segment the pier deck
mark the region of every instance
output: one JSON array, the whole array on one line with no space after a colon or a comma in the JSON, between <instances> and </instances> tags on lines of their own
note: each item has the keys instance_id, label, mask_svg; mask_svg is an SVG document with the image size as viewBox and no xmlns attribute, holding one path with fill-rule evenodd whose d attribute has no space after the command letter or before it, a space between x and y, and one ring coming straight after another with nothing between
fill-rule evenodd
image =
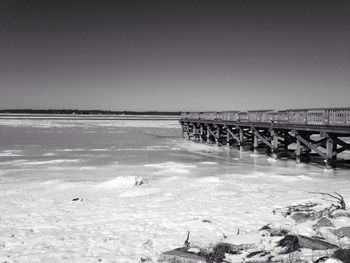
<instances>
[{"instance_id":1,"label":"pier deck","mask_svg":"<svg viewBox=\"0 0 350 263\"><path fill-rule=\"evenodd\" d=\"M242 149L247 146L256 152L260 148L266 148L266 152L275 160L281 156L295 158L297 163L303 161L308 162L311 156L317 156L322 158L325 164L326 168L334 168L337 162L337 156L341 153L350 149L350 108L319 108L317 109L305 109L278 111L271 110L242 112L236 111L214 112L183 112L179 121L182 127L182 135L188 139L199 142L215 143L218 145L236 146Z\"/></svg>"}]
</instances>

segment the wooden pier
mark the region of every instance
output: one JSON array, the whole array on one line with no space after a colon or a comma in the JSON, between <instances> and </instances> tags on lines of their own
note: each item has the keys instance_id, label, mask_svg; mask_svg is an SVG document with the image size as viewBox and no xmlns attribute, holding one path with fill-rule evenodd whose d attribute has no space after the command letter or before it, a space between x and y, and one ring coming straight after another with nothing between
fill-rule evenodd
<instances>
[{"instance_id":1,"label":"wooden pier","mask_svg":"<svg viewBox=\"0 0 350 263\"><path fill-rule=\"evenodd\" d=\"M291 158L295 158L297 163L310 161L311 158L316 156L324 161L326 168L334 168L337 163L337 156L342 152L350 149L350 145L347 141L350 137L350 108L318 108L316 109L304 109L277 111L270 110L241 112L237 111L211 112L182 112L180 120L183 137L198 142L215 143L219 146L224 145L231 147L237 146L241 150L247 147L257 152L259 148L264 148L271 157L276 159L282 156Z\"/></svg>"}]
</instances>

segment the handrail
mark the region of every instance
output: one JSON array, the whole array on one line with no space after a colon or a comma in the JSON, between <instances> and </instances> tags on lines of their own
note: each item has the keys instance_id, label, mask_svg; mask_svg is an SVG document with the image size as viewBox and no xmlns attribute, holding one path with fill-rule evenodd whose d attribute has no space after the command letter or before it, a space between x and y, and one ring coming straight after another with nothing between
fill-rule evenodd
<instances>
[{"instance_id":1,"label":"handrail","mask_svg":"<svg viewBox=\"0 0 350 263\"><path fill-rule=\"evenodd\" d=\"M229 121L238 122L279 123L295 125L331 126L350 127L350 107L346 107L342 108L321 108L299 109L291 109L280 111L266 110L242 111L200 112L181 112L181 120L191 119L194 120Z\"/></svg>"}]
</instances>

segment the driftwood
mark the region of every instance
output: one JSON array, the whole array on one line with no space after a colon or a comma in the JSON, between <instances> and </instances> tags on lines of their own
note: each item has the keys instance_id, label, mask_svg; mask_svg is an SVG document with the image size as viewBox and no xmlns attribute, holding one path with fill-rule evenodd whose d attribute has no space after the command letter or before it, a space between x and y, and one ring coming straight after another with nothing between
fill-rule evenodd
<instances>
[{"instance_id":1,"label":"driftwood","mask_svg":"<svg viewBox=\"0 0 350 263\"><path fill-rule=\"evenodd\" d=\"M336 210L346 210L346 204L344 199L342 195L336 192L333 193L333 194L321 192L309 192L317 195L321 195L323 200L330 202L332 204L324 209L317 212L320 217L322 216L326 216L330 217L334 216L331 214Z\"/></svg>"},{"instance_id":2,"label":"driftwood","mask_svg":"<svg viewBox=\"0 0 350 263\"><path fill-rule=\"evenodd\" d=\"M294 205L281 208L278 208L273 211L273 213L279 212L285 217L291 215L292 213L303 212L310 215L311 214L315 213L315 211L313 208L321 204L317 203L311 202L307 202L309 203Z\"/></svg>"},{"instance_id":3,"label":"driftwood","mask_svg":"<svg viewBox=\"0 0 350 263\"><path fill-rule=\"evenodd\" d=\"M187 232L187 237L185 241L184 242L184 246L188 248L189 246L190 248L189 236L190 238L190 231Z\"/></svg>"},{"instance_id":4,"label":"driftwood","mask_svg":"<svg viewBox=\"0 0 350 263\"><path fill-rule=\"evenodd\" d=\"M333 212L337 210L346 210L346 204L344 199L342 195L336 192L332 193L333 194L321 192L310 192L310 193L321 196L323 200L331 202L330 206L320 210L317 210L316 207L320 205L320 203L310 202L303 204L294 205L280 208L273 210L273 213L280 212L284 217L289 216L295 213L305 213L309 218L314 219L320 218L324 216L333 217Z\"/></svg>"}]
</instances>

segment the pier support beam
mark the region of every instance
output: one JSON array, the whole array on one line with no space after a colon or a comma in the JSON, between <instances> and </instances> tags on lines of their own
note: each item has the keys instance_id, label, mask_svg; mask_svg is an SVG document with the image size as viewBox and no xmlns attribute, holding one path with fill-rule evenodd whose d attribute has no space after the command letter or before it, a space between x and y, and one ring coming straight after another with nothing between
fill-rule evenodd
<instances>
[{"instance_id":1,"label":"pier support beam","mask_svg":"<svg viewBox=\"0 0 350 263\"><path fill-rule=\"evenodd\" d=\"M311 139L310 133L300 134L294 130L294 134L296 139L297 146L295 151L296 155L296 159L297 163L300 163L300 157L303 149L308 158L309 153L312 151L316 153L324 160L325 166L328 169L334 168L336 159L337 151L337 145L334 140L328 133L323 133L320 135L326 137L316 141Z\"/></svg>"},{"instance_id":2,"label":"pier support beam","mask_svg":"<svg viewBox=\"0 0 350 263\"><path fill-rule=\"evenodd\" d=\"M216 136L215 131L211 129L211 128L208 124L206 125L207 131L207 143L211 143L211 139L209 138L213 137L216 142Z\"/></svg>"},{"instance_id":3,"label":"pier support beam","mask_svg":"<svg viewBox=\"0 0 350 263\"><path fill-rule=\"evenodd\" d=\"M258 144L259 140L268 147L268 153L271 154L272 158L277 159L278 140L279 138L278 133L273 130L268 131L266 130L262 130L260 131L256 129L253 129L254 141L254 148L255 152L257 147L258 147Z\"/></svg>"},{"instance_id":4,"label":"pier support beam","mask_svg":"<svg viewBox=\"0 0 350 263\"><path fill-rule=\"evenodd\" d=\"M231 137L239 144L237 145L241 145L241 143L240 138L238 133L238 135L234 133L234 132L229 126L225 125L224 127L225 127L227 134L227 145L230 146L229 142Z\"/></svg>"},{"instance_id":5,"label":"pier support beam","mask_svg":"<svg viewBox=\"0 0 350 263\"><path fill-rule=\"evenodd\" d=\"M258 145L258 141L259 143L258 138L258 137L254 132L254 139L253 144L254 154L258 154L258 149L257 151Z\"/></svg>"},{"instance_id":6,"label":"pier support beam","mask_svg":"<svg viewBox=\"0 0 350 263\"><path fill-rule=\"evenodd\" d=\"M253 149L256 155L261 146L266 149L272 158L276 159L282 156L287 157L295 156L291 152L294 145L296 145L295 152L296 163L312 161L316 165L324 164L327 169L334 168L336 164L341 164L337 159L337 155L344 151L350 150L350 143L346 141L350 136L350 130L338 127L331 127L326 129L321 126L320 127L294 124L288 126L283 123L261 123L241 121L232 121L217 119L196 119L184 118L180 120L182 137L189 140L212 143L216 143L218 145L225 144L229 147L235 145L239 146L240 151L244 151L244 146L248 146ZM344 165L348 166L348 161Z\"/></svg>"},{"instance_id":7,"label":"pier support beam","mask_svg":"<svg viewBox=\"0 0 350 263\"><path fill-rule=\"evenodd\" d=\"M244 133L242 128L241 127L237 127L239 128L239 145L240 151L243 151L244 137Z\"/></svg>"},{"instance_id":8,"label":"pier support beam","mask_svg":"<svg viewBox=\"0 0 350 263\"><path fill-rule=\"evenodd\" d=\"M183 138L188 139L186 140L190 140L189 124L190 123L183 123L181 124L182 126L182 134Z\"/></svg>"},{"instance_id":9,"label":"pier support beam","mask_svg":"<svg viewBox=\"0 0 350 263\"><path fill-rule=\"evenodd\" d=\"M214 127L216 130L215 134L214 138L215 136L215 141L218 146L220 145L221 128L218 126L214 126Z\"/></svg>"},{"instance_id":10,"label":"pier support beam","mask_svg":"<svg viewBox=\"0 0 350 263\"><path fill-rule=\"evenodd\" d=\"M299 164L301 163L301 145L300 140L297 140L296 143L296 148L295 152L296 158L296 163Z\"/></svg>"},{"instance_id":11,"label":"pier support beam","mask_svg":"<svg viewBox=\"0 0 350 263\"><path fill-rule=\"evenodd\" d=\"M205 127L207 128L206 135L207 133L207 143L210 143L210 127L209 126Z\"/></svg>"},{"instance_id":12,"label":"pier support beam","mask_svg":"<svg viewBox=\"0 0 350 263\"><path fill-rule=\"evenodd\" d=\"M225 127L227 132L226 133L226 146L230 147L230 136L229 129L226 125Z\"/></svg>"},{"instance_id":13,"label":"pier support beam","mask_svg":"<svg viewBox=\"0 0 350 263\"><path fill-rule=\"evenodd\" d=\"M272 138L271 141L271 156L273 159L277 159L278 157L277 153L278 147L279 137L277 132L273 130L271 130L270 133Z\"/></svg>"},{"instance_id":14,"label":"pier support beam","mask_svg":"<svg viewBox=\"0 0 350 263\"><path fill-rule=\"evenodd\" d=\"M200 125L200 142L203 142L204 134L204 130L203 125Z\"/></svg>"},{"instance_id":15,"label":"pier support beam","mask_svg":"<svg viewBox=\"0 0 350 263\"><path fill-rule=\"evenodd\" d=\"M336 151L334 155L334 147L335 149L336 145L330 137L329 136L326 143L326 155L325 164L327 169L329 169L334 168L336 157Z\"/></svg>"},{"instance_id":16,"label":"pier support beam","mask_svg":"<svg viewBox=\"0 0 350 263\"><path fill-rule=\"evenodd\" d=\"M197 129L196 124L193 124L193 140L197 142L200 140L200 131Z\"/></svg>"}]
</instances>

